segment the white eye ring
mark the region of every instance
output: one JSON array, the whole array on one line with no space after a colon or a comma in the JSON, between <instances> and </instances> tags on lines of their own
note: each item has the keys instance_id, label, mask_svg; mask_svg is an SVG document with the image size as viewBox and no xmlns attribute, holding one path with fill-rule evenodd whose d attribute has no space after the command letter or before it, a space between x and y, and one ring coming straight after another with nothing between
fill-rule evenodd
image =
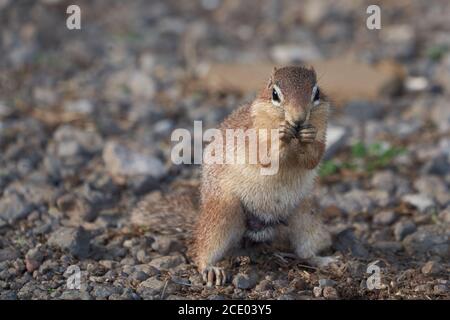
<instances>
[{"instance_id":1,"label":"white eye ring","mask_svg":"<svg viewBox=\"0 0 450 320\"><path fill-rule=\"evenodd\" d=\"M318 88L317 83L313 88L311 98L311 102L312 102L314 106L316 106L320 104L320 96L319 97L317 100L314 100L317 93L319 92L319 96L320 95L319 86Z\"/></svg>"},{"instance_id":2,"label":"white eye ring","mask_svg":"<svg viewBox=\"0 0 450 320\"><path fill-rule=\"evenodd\" d=\"M273 91L275 91L279 99L279 101L274 100L273 93L272 91L272 104L276 106L280 106L283 100L283 95L280 89L277 85L274 85L273 87Z\"/></svg>"}]
</instances>

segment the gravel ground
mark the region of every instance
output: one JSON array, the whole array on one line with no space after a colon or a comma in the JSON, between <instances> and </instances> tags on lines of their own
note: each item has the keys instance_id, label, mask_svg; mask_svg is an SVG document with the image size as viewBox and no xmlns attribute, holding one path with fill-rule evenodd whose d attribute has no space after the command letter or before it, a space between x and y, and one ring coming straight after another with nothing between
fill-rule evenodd
<instances>
[{"instance_id":1,"label":"gravel ground","mask_svg":"<svg viewBox=\"0 0 450 320\"><path fill-rule=\"evenodd\" d=\"M224 0L174 1L77 1L82 11L82 30L70 31L65 28L66 8L75 1L4 1L0 1L0 278L0 299L403 299L449 299L450 243L450 106L450 3L443 1L400 1L396 4L382 3L382 30L369 33L365 25L367 1L301 1L228 1ZM340 256L340 262L322 271L302 264L289 254L263 247L223 261L232 276L226 287L206 289L186 253L188 226L177 220L166 219L162 204L182 193L194 198L200 175L200 167L172 165L170 133L176 128L193 128L193 120L202 120L204 127L214 127L239 104L252 99L253 93L212 93L192 85L208 62L239 62L270 61L281 64L336 57L348 53L369 64L392 59L403 66L406 74L402 89L382 96L374 101L352 100L337 106L330 123L346 132L327 154L315 192L320 213L334 236L334 245L329 254ZM143 197L150 201L153 220L134 210ZM70 270L80 270L80 289L68 289L74 275ZM381 283L372 289L370 267L379 271ZM185 215L196 213L195 205L177 206Z\"/></svg>"}]
</instances>

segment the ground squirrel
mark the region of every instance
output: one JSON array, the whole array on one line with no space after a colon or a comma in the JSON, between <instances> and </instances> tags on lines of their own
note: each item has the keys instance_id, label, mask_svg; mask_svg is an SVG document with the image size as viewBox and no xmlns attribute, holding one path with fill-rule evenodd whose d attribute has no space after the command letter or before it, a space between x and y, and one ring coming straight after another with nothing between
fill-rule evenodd
<instances>
[{"instance_id":1,"label":"ground squirrel","mask_svg":"<svg viewBox=\"0 0 450 320\"><path fill-rule=\"evenodd\" d=\"M258 169L259 164L203 164L201 192L201 212L194 231L193 256L207 286L222 285L226 282L226 272L215 265L232 249L239 246L245 239L256 242L278 241L283 238L288 240L293 250L299 258L313 265L322 266L335 260L331 257L321 257L316 254L331 245L331 237L316 215L312 213L311 195L316 175L316 170L325 149L326 130L330 104L325 94L319 89L315 71L311 68L292 66L274 70L267 84L252 103L241 107L234 112L220 125L219 130L234 129L279 129L279 169L276 175L261 175ZM237 153L246 151L236 149Z\"/></svg>"}]
</instances>

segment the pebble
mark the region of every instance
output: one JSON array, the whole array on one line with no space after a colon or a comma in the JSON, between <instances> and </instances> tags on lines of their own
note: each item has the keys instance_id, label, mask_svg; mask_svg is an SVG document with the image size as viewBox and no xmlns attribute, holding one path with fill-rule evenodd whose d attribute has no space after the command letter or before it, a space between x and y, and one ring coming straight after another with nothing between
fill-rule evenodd
<instances>
[{"instance_id":1,"label":"pebble","mask_svg":"<svg viewBox=\"0 0 450 320\"><path fill-rule=\"evenodd\" d=\"M119 179L128 177L141 176L149 176L158 179L164 176L166 172L166 170L161 160L151 154L145 152L143 147L137 148L133 148L128 145L114 141L110 141L106 143L103 153L103 159L107 169L112 176Z\"/></svg>"},{"instance_id":2,"label":"pebble","mask_svg":"<svg viewBox=\"0 0 450 320\"><path fill-rule=\"evenodd\" d=\"M41 246L38 246L30 250L26 253L25 260L26 268L28 272L33 272L33 271L38 269L40 266L44 258L44 255L41 249Z\"/></svg>"},{"instance_id":3,"label":"pebble","mask_svg":"<svg viewBox=\"0 0 450 320\"><path fill-rule=\"evenodd\" d=\"M183 263L185 263L185 260L183 256L179 255L175 255L173 256L165 256L157 258L151 260L149 264L159 270L165 270L174 268Z\"/></svg>"},{"instance_id":4,"label":"pebble","mask_svg":"<svg viewBox=\"0 0 450 320\"><path fill-rule=\"evenodd\" d=\"M445 259L450 257L450 240L448 234L448 230L438 225L429 225L425 226L420 226L417 231L413 233L406 237L403 241L403 245L408 253L409 254L416 257L426 255L435 255Z\"/></svg>"},{"instance_id":5,"label":"pebble","mask_svg":"<svg viewBox=\"0 0 450 320\"><path fill-rule=\"evenodd\" d=\"M429 209L434 208L435 204L433 200L429 197L424 194L407 194L402 197L402 200L407 203L415 207L421 212L425 212Z\"/></svg>"},{"instance_id":6,"label":"pebble","mask_svg":"<svg viewBox=\"0 0 450 320\"><path fill-rule=\"evenodd\" d=\"M257 283L257 279L256 275L252 274L251 275L247 274L239 273L238 274L234 276L232 282L235 287L239 289L249 289L253 288L256 284Z\"/></svg>"},{"instance_id":7,"label":"pebble","mask_svg":"<svg viewBox=\"0 0 450 320\"><path fill-rule=\"evenodd\" d=\"M323 292L322 293L324 297L324 298L328 299L332 299L334 300L339 298L339 296L337 290L335 288L328 286L327 286L323 288Z\"/></svg>"},{"instance_id":8,"label":"pebble","mask_svg":"<svg viewBox=\"0 0 450 320\"><path fill-rule=\"evenodd\" d=\"M373 222L376 224L383 225L388 226L386 225L390 225L393 223L397 220L397 214L393 211L390 210L386 211L382 211L376 214L373 218Z\"/></svg>"},{"instance_id":9,"label":"pebble","mask_svg":"<svg viewBox=\"0 0 450 320\"><path fill-rule=\"evenodd\" d=\"M428 275L435 275L439 273L444 269L442 267L438 262L434 261L428 261L422 268L421 270L423 274Z\"/></svg>"},{"instance_id":10,"label":"pebble","mask_svg":"<svg viewBox=\"0 0 450 320\"><path fill-rule=\"evenodd\" d=\"M65 227L61 227L50 235L48 242L49 246L54 246L68 252L76 257L84 258L89 254L90 242L90 234L81 227L75 228Z\"/></svg>"},{"instance_id":11,"label":"pebble","mask_svg":"<svg viewBox=\"0 0 450 320\"><path fill-rule=\"evenodd\" d=\"M313 293L314 297L320 297L322 296L323 288L319 287L314 287L313 289Z\"/></svg>"},{"instance_id":12,"label":"pebble","mask_svg":"<svg viewBox=\"0 0 450 320\"><path fill-rule=\"evenodd\" d=\"M364 258L368 257L368 251L362 243L356 237L351 229L346 229L337 234L333 245L335 249L344 253L351 253L355 257Z\"/></svg>"},{"instance_id":13,"label":"pebble","mask_svg":"<svg viewBox=\"0 0 450 320\"><path fill-rule=\"evenodd\" d=\"M394 229L394 235L396 240L398 241L402 241L407 235L411 234L416 231L417 227L416 227L415 223L409 220L405 220L407 221L400 221L395 224Z\"/></svg>"}]
</instances>

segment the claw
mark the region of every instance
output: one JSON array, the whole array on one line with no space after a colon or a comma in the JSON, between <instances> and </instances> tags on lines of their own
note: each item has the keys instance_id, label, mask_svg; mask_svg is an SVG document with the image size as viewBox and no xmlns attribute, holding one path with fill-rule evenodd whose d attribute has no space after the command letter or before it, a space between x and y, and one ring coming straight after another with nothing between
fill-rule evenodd
<instances>
[{"instance_id":1,"label":"claw","mask_svg":"<svg viewBox=\"0 0 450 320\"><path fill-rule=\"evenodd\" d=\"M202 276L203 280L206 284L207 287L213 287L213 285L220 286L225 284L226 282L226 274L223 268L218 267L208 266L202 272Z\"/></svg>"}]
</instances>

